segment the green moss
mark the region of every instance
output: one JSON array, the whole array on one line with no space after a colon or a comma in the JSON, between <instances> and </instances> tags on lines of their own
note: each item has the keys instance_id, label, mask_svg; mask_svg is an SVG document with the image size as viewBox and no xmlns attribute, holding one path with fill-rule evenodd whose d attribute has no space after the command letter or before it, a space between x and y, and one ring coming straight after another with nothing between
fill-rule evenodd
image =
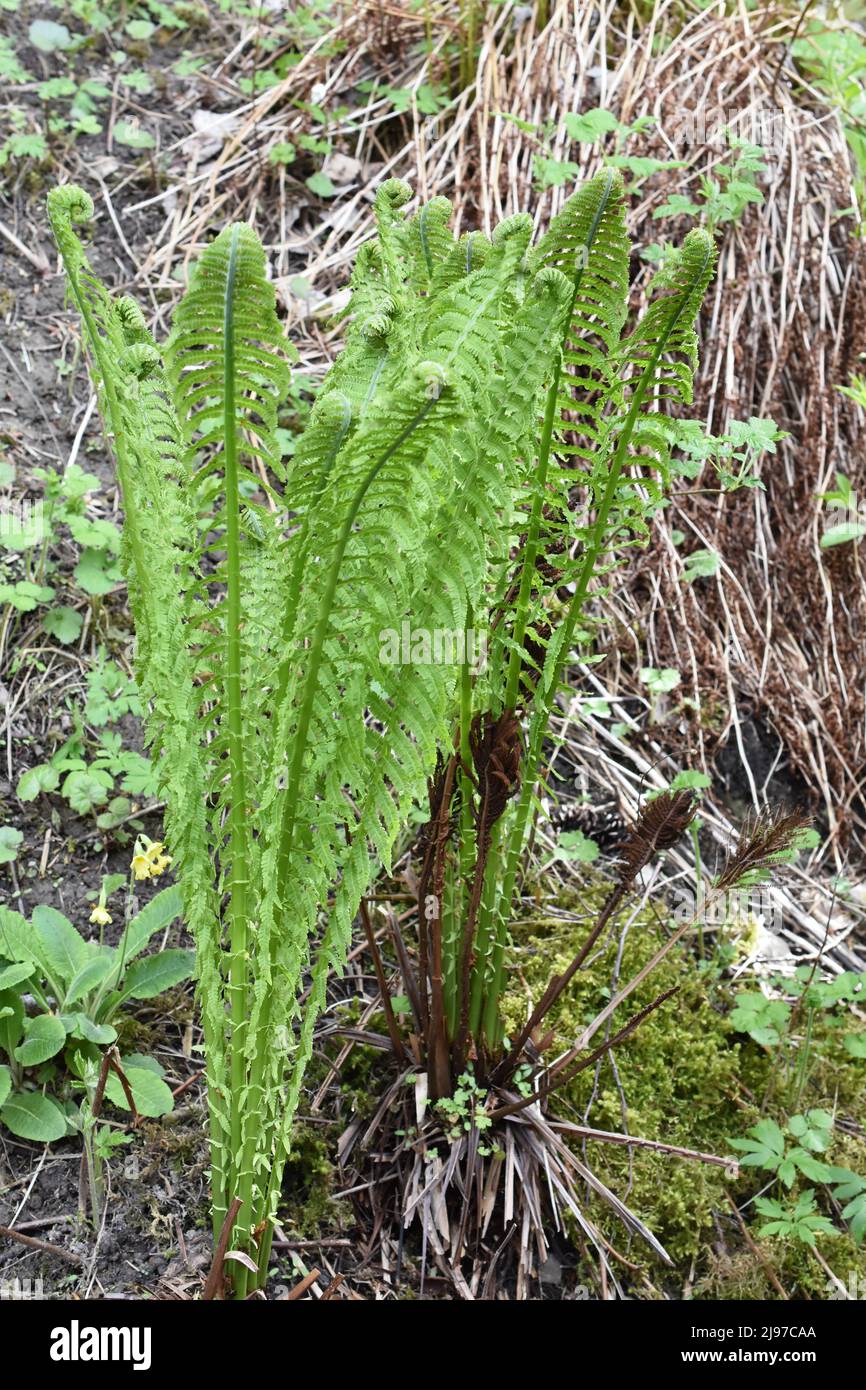
<instances>
[{"instance_id":1,"label":"green moss","mask_svg":"<svg viewBox=\"0 0 866 1390\"><path fill-rule=\"evenodd\" d=\"M731 1153L730 1138L742 1136L763 1110L784 1126L788 1114L815 1106L856 1117L863 1114L865 1068L845 1052L841 1037L852 1028L832 1013L815 1018L805 1087L798 1103L791 1104L791 1077L768 1050L735 1033L726 1019L732 997L729 987L714 985L687 944L674 949L614 1015L613 1032L665 990L676 986L678 992L640 1025L636 1032L598 1065L580 1074L551 1101L550 1110L559 1118L722 1156ZM680 1298L687 1279L694 1296L709 1298L778 1298L767 1265L790 1296L826 1298L828 1275L814 1254L797 1241L761 1239L758 1258L732 1221L728 1194L742 1204L771 1177L746 1168L737 1182L718 1167L670 1155L592 1142L584 1150L593 1171L641 1218L668 1251L678 1268L668 1279L653 1253L638 1239L629 1240L607 1206L590 1197L589 1213L608 1239L658 1287ZM557 1032L554 1051L566 1048L609 1000L612 989L634 977L666 938L656 914L621 914L604 945L578 975L549 1017ZM588 915L584 925L547 921L516 924L509 964L512 987L504 1007L510 1032L526 1018L527 999L537 999L552 975L567 968L592 922ZM819 1250L843 1284L852 1276L866 1282L866 1253L845 1233L819 1241ZM821 1157L863 1173L866 1157L863 1140L838 1133L832 1150ZM592 914L602 901L605 889L592 883L571 901L560 899L558 906Z\"/></svg>"},{"instance_id":2,"label":"green moss","mask_svg":"<svg viewBox=\"0 0 866 1390\"><path fill-rule=\"evenodd\" d=\"M334 1135L331 1126L317 1125L299 1119L293 1128L291 1152L286 1164L283 1185L280 1221L288 1233L301 1239L310 1239L320 1234L323 1227L340 1227L351 1223L351 1215L347 1207L335 1200L337 1170L332 1157Z\"/></svg>"},{"instance_id":3,"label":"green moss","mask_svg":"<svg viewBox=\"0 0 866 1390\"><path fill-rule=\"evenodd\" d=\"M616 1013L615 1028L667 989L678 986L678 993L640 1025L636 1033L615 1051L620 1087L610 1057L601 1060L594 1099L595 1068L583 1072L559 1094L552 1106L561 1118L634 1135L724 1156L729 1152L728 1135L742 1132L744 1099L739 1096L739 1050L720 1011L708 1001L707 986L688 950L674 950ZM586 1147L594 1172L644 1220L676 1261L689 1259L705 1247L715 1212L726 1206L724 1169L653 1152L593 1142ZM621 932L629 918L627 914L618 921L607 944L578 976L552 1013L558 1045L565 1048L609 1000ZM553 974L565 970L586 930L571 924L532 928L532 936L517 929L510 963L535 999ZM626 932L618 982L625 983L647 962L664 940L656 916L645 912L632 921ZM591 1214L615 1245L622 1249L623 1230L597 1202ZM511 1028L525 1016L526 994L511 994L505 1006ZM644 1264L644 1252L633 1246L628 1257ZM649 1254L645 1266L657 1272L657 1261Z\"/></svg>"}]
</instances>

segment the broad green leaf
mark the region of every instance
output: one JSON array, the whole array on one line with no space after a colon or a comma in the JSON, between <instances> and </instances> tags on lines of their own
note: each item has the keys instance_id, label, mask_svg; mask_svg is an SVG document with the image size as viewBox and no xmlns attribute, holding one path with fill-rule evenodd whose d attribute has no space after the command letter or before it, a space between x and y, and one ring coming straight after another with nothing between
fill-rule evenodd
<instances>
[{"instance_id":1,"label":"broad green leaf","mask_svg":"<svg viewBox=\"0 0 866 1390\"><path fill-rule=\"evenodd\" d=\"M120 143L134 149L155 149L156 142L153 136L145 129L126 120L121 120L114 126L114 138Z\"/></svg>"},{"instance_id":2,"label":"broad green leaf","mask_svg":"<svg viewBox=\"0 0 866 1390\"><path fill-rule=\"evenodd\" d=\"M1 1109L9 1095L11 1090L11 1072L8 1066L4 1065L0 1065L0 1107Z\"/></svg>"},{"instance_id":3,"label":"broad green leaf","mask_svg":"<svg viewBox=\"0 0 866 1390\"><path fill-rule=\"evenodd\" d=\"M105 951L87 961L78 971L70 983L63 1003L65 1009L69 1007L101 984L106 978L113 968L115 952Z\"/></svg>"},{"instance_id":4,"label":"broad green leaf","mask_svg":"<svg viewBox=\"0 0 866 1390\"><path fill-rule=\"evenodd\" d=\"M122 1064L131 1089L137 1113L150 1118L158 1118L171 1112L173 1108L173 1099L171 1091L165 1082L150 1070L138 1065L131 1065L129 1059L125 1059ZM107 1080L105 1093L108 1100L120 1109L129 1110L129 1106L120 1080L114 1072L110 1072Z\"/></svg>"},{"instance_id":5,"label":"broad green leaf","mask_svg":"<svg viewBox=\"0 0 866 1390\"><path fill-rule=\"evenodd\" d=\"M24 1010L20 995L14 990L6 990L0 994L0 1050L11 1056L23 1033Z\"/></svg>"},{"instance_id":6,"label":"broad green leaf","mask_svg":"<svg viewBox=\"0 0 866 1390\"><path fill-rule=\"evenodd\" d=\"M66 1030L61 1020L54 1015L44 1014L29 1020L25 1023L25 1039L14 1051L15 1060L23 1066L36 1066L56 1055L64 1046L66 1039Z\"/></svg>"},{"instance_id":7,"label":"broad green leaf","mask_svg":"<svg viewBox=\"0 0 866 1390\"><path fill-rule=\"evenodd\" d=\"M7 826L0 826L0 864L13 862L17 858L18 850L23 840L23 833L15 827Z\"/></svg>"},{"instance_id":8,"label":"broad green leaf","mask_svg":"<svg viewBox=\"0 0 866 1390\"><path fill-rule=\"evenodd\" d=\"M94 549L85 549L73 572L76 581L86 594L100 597L110 592L122 579L122 574L118 565L110 559L106 551ZM117 127L115 127L115 138L117 135Z\"/></svg>"},{"instance_id":9,"label":"broad green leaf","mask_svg":"<svg viewBox=\"0 0 866 1390\"><path fill-rule=\"evenodd\" d=\"M40 905L33 909L31 922L33 930L41 944L45 956L53 972L67 985L91 958L88 945L68 919L55 909L46 905Z\"/></svg>"},{"instance_id":10,"label":"broad green leaf","mask_svg":"<svg viewBox=\"0 0 866 1390\"><path fill-rule=\"evenodd\" d=\"M72 37L66 25L45 19L36 19L30 25L28 31L28 37L31 44L42 52L51 53L68 49L72 42Z\"/></svg>"},{"instance_id":11,"label":"broad green leaf","mask_svg":"<svg viewBox=\"0 0 866 1390\"><path fill-rule=\"evenodd\" d=\"M22 1092L11 1096L0 1110L0 1119L13 1134L20 1138L42 1143L54 1142L64 1137L67 1128L65 1116L59 1106L52 1100L38 1092Z\"/></svg>"},{"instance_id":12,"label":"broad green leaf","mask_svg":"<svg viewBox=\"0 0 866 1390\"><path fill-rule=\"evenodd\" d=\"M82 615L75 609L67 605L60 605L53 608L43 617L42 622L44 630L62 644L67 645L75 641L80 634L83 623Z\"/></svg>"},{"instance_id":13,"label":"broad green leaf","mask_svg":"<svg viewBox=\"0 0 866 1390\"><path fill-rule=\"evenodd\" d=\"M829 527L822 536L820 542L821 548L830 548L842 544L850 543L859 540L866 532L866 526L856 522L843 522Z\"/></svg>"},{"instance_id":14,"label":"broad green leaf","mask_svg":"<svg viewBox=\"0 0 866 1390\"><path fill-rule=\"evenodd\" d=\"M42 764L29 769L20 776L15 793L22 802L29 802L35 800L41 792L51 792L57 789L60 778L57 769L49 764Z\"/></svg>"},{"instance_id":15,"label":"broad green leaf","mask_svg":"<svg viewBox=\"0 0 866 1390\"><path fill-rule=\"evenodd\" d=\"M0 990L9 989L27 979L33 974L36 965L31 961L14 963L4 968L0 968Z\"/></svg>"},{"instance_id":16,"label":"broad green leaf","mask_svg":"<svg viewBox=\"0 0 866 1390\"><path fill-rule=\"evenodd\" d=\"M42 969L46 968L48 963L41 943L24 917L14 910L0 906L0 954L15 962L29 962L38 964Z\"/></svg>"},{"instance_id":17,"label":"broad green leaf","mask_svg":"<svg viewBox=\"0 0 866 1390\"><path fill-rule=\"evenodd\" d=\"M153 997L189 978L194 970L194 951L181 949L168 949L156 955L144 958L134 963L124 976L123 991L125 997L144 999Z\"/></svg>"},{"instance_id":18,"label":"broad green leaf","mask_svg":"<svg viewBox=\"0 0 866 1390\"><path fill-rule=\"evenodd\" d=\"M116 1041L117 1037L117 1031L112 1025L96 1023L82 1012L78 1011L73 1013L61 1015L62 1020L70 1037L93 1043L100 1046L106 1046Z\"/></svg>"},{"instance_id":19,"label":"broad green leaf","mask_svg":"<svg viewBox=\"0 0 866 1390\"><path fill-rule=\"evenodd\" d=\"M599 845L593 840L578 830L560 833L558 840L557 851L562 858L580 863L591 863L596 861L600 853Z\"/></svg>"},{"instance_id":20,"label":"broad green leaf","mask_svg":"<svg viewBox=\"0 0 866 1390\"><path fill-rule=\"evenodd\" d=\"M155 933L163 929L182 913L183 904L181 891L179 885L173 885L161 891L133 918L128 927L126 945L126 960L131 961L140 954Z\"/></svg>"},{"instance_id":21,"label":"broad green leaf","mask_svg":"<svg viewBox=\"0 0 866 1390\"><path fill-rule=\"evenodd\" d=\"M720 557L718 553L710 549L700 549L685 557L683 577L686 583L691 583L700 578L712 577L718 572L720 565Z\"/></svg>"}]
</instances>

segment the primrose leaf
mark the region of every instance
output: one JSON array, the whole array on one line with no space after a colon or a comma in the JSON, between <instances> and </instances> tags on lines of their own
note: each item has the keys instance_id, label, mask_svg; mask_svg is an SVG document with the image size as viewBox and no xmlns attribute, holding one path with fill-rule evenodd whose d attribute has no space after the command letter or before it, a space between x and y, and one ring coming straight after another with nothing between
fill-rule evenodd
<instances>
[{"instance_id":1,"label":"primrose leaf","mask_svg":"<svg viewBox=\"0 0 866 1390\"><path fill-rule=\"evenodd\" d=\"M170 1089L164 1081L149 1069L127 1058L122 1061L123 1070L129 1083L137 1112L147 1118L158 1118L171 1112L173 1108L173 1097ZM126 1110L130 1108L122 1085L115 1073L111 1072L107 1079L105 1093L108 1100L120 1109Z\"/></svg>"},{"instance_id":2,"label":"primrose leaf","mask_svg":"<svg viewBox=\"0 0 866 1390\"><path fill-rule=\"evenodd\" d=\"M47 905L38 905L33 911L31 920L32 928L40 943L52 974L59 976L64 983L69 983L92 957L88 945L68 919L55 909Z\"/></svg>"},{"instance_id":3,"label":"primrose leaf","mask_svg":"<svg viewBox=\"0 0 866 1390\"><path fill-rule=\"evenodd\" d=\"M4 968L0 969L0 991L11 988L27 979L33 974L36 967L33 962L26 961L11 964Z\"/></svg>"},{"instance_id":4,"label":"primrose leaf","mask_svg":"<svg viewBox=\"0 0 866 1390\"><path fill-rule=\"evenodd\" d=\"M63 1138L66 1132L66 1119L61 1109L54 1101L38 1092L22 1092L11 1096L0 1110L0 1121L17 1137L41 1143L50 1143Z\"/></svg>"},{"instance_id":5,"label":"primrose leaf","mask_svg":"<svg viewBox=\"0 0 866 1390\"><path fill-rule=\"evenodd\" d=\"M189 978L194 970L194 951L175 948L136 961L125 974L123 985L124 996L139 999L151 998Z\"/></svg>"},{"instance_id":6,"label":"primrose leaf","mask_svg":"<svg viewBox=\"0 0 866 1390\"><path fill-rule=\"evenodd\" d=\"M60 1019L54 1015L44 1014L27 1020L25 1024L25 1039L14 1051L15 1060L23 1066L37 1066L58 1053L66 1042L66 1030Z\"/></svg>"}]
</instances>

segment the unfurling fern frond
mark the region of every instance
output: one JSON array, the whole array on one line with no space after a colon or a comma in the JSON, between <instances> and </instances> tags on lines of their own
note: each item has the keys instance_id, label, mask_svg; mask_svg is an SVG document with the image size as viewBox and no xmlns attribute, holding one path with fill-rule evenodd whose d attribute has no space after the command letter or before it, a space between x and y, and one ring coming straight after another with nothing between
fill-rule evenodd
<instances>
[{"instance_id":1,"label":"unfurling fern frond","mask_svg":"<svg viewBox=\"0 0 866 1390\"><path fill-rule=\"evenodd\" d=\"M529 724L528 762L519 758L515 693L524 653L542 630L544 598L535 579L554 556L575 597L546 648L536 643L536 703L549 711L596 563L628 510L620 481L638 446L647 449L659 400L687 380L679 365L693 349L688 322L699 300L698 243L689 242L640 331L622 343L628 265L619 175L604 174L574 197L533 253L529 217L508 218L490 240L474 232L454 242L443 198L407 218L408 186L391 179L375 195L376 237L356 257L345 347L325 380L284 475L278 436L280 406L288 384L286 349L261 244L245 223L227 227L203 253L175 316L163 359L133 301L113 301L90 269L73 226L93 213L85 194L67 188L50 195L51 221L86 328L107 427L117 458L125 511L124 559L138 638L137 668L166 804L167 833L181 873L188 921L195 935L208 1071L215 1230L235 1197L241 1200L232 1242L259 1265L252 1282L242 1264L232 1273L238 1294L263 1281L291 1127L330 970L344 965L359 902L425 795L430 771L453 751L457 712L472 704L467 663L396 661L383 656L383 634L410 630L462 634L509 587L514 535L523 538L516 618L502 624L498 658L476 679L488 700L477 727L509 729L510 769L527 768L517 813L506 808L516 777L480 837L495 862L497 837L511 814L519 849L540 750L539 722ZM479 943L479 977L495 974L499 937ZM577 526L571 508L575 481L586 490L589 519Z\"/></svg>"}]
</instances>

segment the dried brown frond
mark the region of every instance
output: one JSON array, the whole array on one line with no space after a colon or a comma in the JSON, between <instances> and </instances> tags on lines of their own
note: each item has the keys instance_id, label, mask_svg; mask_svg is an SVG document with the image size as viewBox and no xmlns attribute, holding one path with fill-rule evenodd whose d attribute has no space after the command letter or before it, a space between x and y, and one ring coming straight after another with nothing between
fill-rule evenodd
<instances>
[{"instance_id":1,"label":"dried brown frond","mask_svg":"<svg viewBox=\"0 0 866 1390\"><path fill-rule=\"evenodd\" d=\"M767 814L760 816L745 828L736 849L730 853L716 884L718 890L728 890L762 881L773 868L784 862L796 846L796 835L810 825L809 818L800 812Z\"/></svg>"},{"instance_id":2,"label":"dried brown frond","mask_svg":"<svg viewBox=\"0 0 866 1390\"><path fill-rule=\"evenodd\" d=\"M491 713L477 714L473 720L470 736L470 746L479 788L480 802L479 833L485 846L489 841L492 827L504 812L508 801L519 790L521 753L520 726L514 712L506 710L496 719Z\"/></svg>"},{"instance_id":3,"label":"dried brown frond","mask_svg":"<svg viewBox=\"0 0 866 1390\"><path fill-rule=\"evenodd\" d=\"M646 804L629 836L620 848L618 854L620 864L619 875L620 885L629 886L655 855L671 848L692 823L695 813L695 799L690 790L664 792Z\"/></svg>"}]
</instances>

